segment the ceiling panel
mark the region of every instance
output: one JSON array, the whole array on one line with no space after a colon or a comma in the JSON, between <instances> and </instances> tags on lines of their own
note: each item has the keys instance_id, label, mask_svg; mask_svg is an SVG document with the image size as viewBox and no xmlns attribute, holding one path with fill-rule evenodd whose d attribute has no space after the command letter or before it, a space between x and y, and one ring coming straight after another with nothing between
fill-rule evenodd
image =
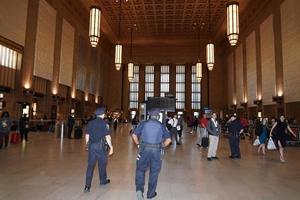
<instances>
[{"instance_id":1,"label":"ceiling panel","mask_svg":"<svg viewBox=\"0 0 300 200\"><path fill-rule=\"evenodd\" d=\"M209 34L208 29L209 18L208 11L208 0L122 0L122 15L121 40L128 42L130 34L128 28L134 24L138 25L134 33L134 39L137 40L141 39L146 40L156 40L168 38L169 35L173 35L172 40L185 40L188 38L196 38L195 24L202 26L201 31L201 38L207 38ZM114 33L118 33L118 26L120 6L119 0L80 0L88 10L91 5L96 5L101 8L103 16L107 21ZM226 5L229 0L210 0L211 6L211 35L216 35L223 23L226 15ZM241 12L250 0L239 0L240 6Z\"/></svg>"}]
</instances>

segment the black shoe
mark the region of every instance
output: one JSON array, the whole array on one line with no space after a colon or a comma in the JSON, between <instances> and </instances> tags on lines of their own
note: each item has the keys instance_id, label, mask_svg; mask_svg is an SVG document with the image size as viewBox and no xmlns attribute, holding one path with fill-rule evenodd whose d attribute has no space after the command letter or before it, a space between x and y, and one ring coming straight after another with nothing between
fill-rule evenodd
<instances>
[{"instance_id":1,"label":"black shoe","mask_svg":"<svg viewBox=\"0 0 300 200\"><path fill-rule=\"evenodd\" d=\"M237 156L234 158L241 159L241 156Z\"/></svg>"},{"instance_id":2,"label":"black shoe","mask_svg":"<svg viewBox=\"0 0 300 200\"><path fill-rule=\"evenodd\" d=\"M230 159L234 159L236 157L232 156L229 156Z\"/></svg>"},{"instance_id":3,"label":"black shoe","mask_svg":"<svg viewBox=\"0 0 300 200\"><path fill-rule=\"evenodd\" d=\"M104 182L100 183L100 185L105 185L110 183L110 179L108 179Z\"/></svg>"},{"instance_id":4,"label":"black shoe","mask_svg":"<svg viewBox=\"0 0 300 200\"><path fill-rule=\"evenodd\" d=\"M156 192L151 196L148 197L146 198L151 199L157 196L157 192Z\"/></svg>"},{"instance_id":5,"label":"black shoe","mask_svg":"<svg viewBox=\"0 0 300 200\"><path fill-rule=\"evenodd\" d=\"M208 161L212 161L212 158L208 157L207 159Z\"/></svg>"},{"instance_id":6,"label":"black shoe","mask_svg":"<svg viewBox=\"0 0 300 200\"><path fill-rule=\"evenodd\" d=\"M212 159L218 160L220 158L216 157L212 157Z\"/></svg>"},{"instance_id":7,"label":"black shoe","mask_svg":"<svg viewBox=\"0 0 300 200\"><path fill-rule=\"evenodd\" d=\"M201 147L201 145L199 144L196 145L199 147Z\"/></svg>"},{"instance_id":8,"label":"black shoe","mask_svg":"<svg viewBox=\"0 0 300 200\"><path fill-rule=\"evenodd\" d=\"M84 191L85 193L90 192L90 186L85 186Z\"/></svg>"},{"instance_id":9,"label":"black shoe","mask_svg":"<svg viewBox=\"0 0 300 200\"><path fill-rule=\"evenodd\" d=\"M181 143L179 142L175 143L178 145L181 145Z\"/></svg>"}]
</instances>

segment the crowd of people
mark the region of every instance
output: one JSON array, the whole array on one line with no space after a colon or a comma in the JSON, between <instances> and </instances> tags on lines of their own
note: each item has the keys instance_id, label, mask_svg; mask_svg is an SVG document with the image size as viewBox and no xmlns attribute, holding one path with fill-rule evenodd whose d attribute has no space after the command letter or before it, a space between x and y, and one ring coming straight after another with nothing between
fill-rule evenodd
<instances>
[{"instance_id":1,"label":"crowd of people","mask_svg":"<svg viewBox=\"0 0 300 200\"><path fill-rule=\"evenodd\" d=\"M218 118L217 113L214 112L209 115L203 114L201 118L191 117L186 119L188 133L197 133L197 138L196 145L201 148L207 148L207 161L218 160L218 153L219 139L222 133L228 137L230 149L229 159L241 159L240 140L248 134L250 141L255 140L254 144L257 145L257 153L265 155L267 146L272 142L276 149L278 149L280 162L285 162L284 150L288 136L292 139L299 139L294 131L290 127L290 123L282 114L278 119L256 118L249 120L243 118L239 119L235 114L222 120ZM138 149L135 181L136 185L137 199L144 199L144 190L145 174L148 168L150 168L147 198L153 198L157 195L156 190L158 177L161 167L165 148L170 144L181 145L184 126L185 121L183 115L170 114L162 124L159 120L160 111L156 109L148 111L149 119L139 122L136 116L131 120L132 127L131 136ZM106 117L104 108L98 108L95 113L95 116L86 121L87 126L85 136L88 153L88 162L84 192L90 192L94 168L97 162L99 167L100 183L102 185L110 183L106 170L108 160L108 156L114 154L110 133L110 125L116 131L118 124L118 119ZM9 140L9 134L13 125L8 112L3 112L0 119L0 148L7 147ZM29 123L29 118L24 114L19 120L18 125L22 140L28 141ZM67 120L67 125L68 129L67 134L68 138L72 138L71 136L76 119L70 115Z\"/></svg>"}]
</instances>

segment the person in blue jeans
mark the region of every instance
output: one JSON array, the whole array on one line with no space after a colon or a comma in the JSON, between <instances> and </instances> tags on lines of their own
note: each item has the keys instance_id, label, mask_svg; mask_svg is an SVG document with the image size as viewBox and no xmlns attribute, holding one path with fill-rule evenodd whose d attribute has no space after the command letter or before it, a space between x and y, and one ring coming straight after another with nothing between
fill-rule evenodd
<instances>
[{"instance_id":1,"label":"person in blue jeans","mask_svg":"<svg viewBox=\"0 0 300 200\"><path fill-rule=\"evenodd\" d=\"M144 199L143 195L144 191L145 179L145 173L149 167L150 168L148 185L147 198L151 199L158 195L157 194L156 190L158 178L161 169L162 161L162 156L164 153L164 147L168 146L171 141L169 132L165 126L160 122L158 121L159 117L160 109L153 109L148 112L150 119L143 122L135 129L132 135L133 140L137 146L139 150L137 157L135 183L136 185L137 199L140 200Z\"/></svg>"}]
</instances>

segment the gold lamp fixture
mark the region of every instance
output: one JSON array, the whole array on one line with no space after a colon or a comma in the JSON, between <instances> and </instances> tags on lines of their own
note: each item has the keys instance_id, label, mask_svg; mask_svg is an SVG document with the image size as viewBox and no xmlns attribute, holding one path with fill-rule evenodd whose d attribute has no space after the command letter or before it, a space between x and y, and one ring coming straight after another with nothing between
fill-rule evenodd
<instances>
[{"instance_id":1,"label":"gold lamp fixture","mask_svg":"<svg viewBox=\"0 0 300 200\"><path fill-rule=\"evenodd\" d=\"M211 39L208 44L206 46L206 56L207 66L209 71L212 71L214 66L214 45L211 41ZM211 37L211 27L210 23L211 19L210 21L211 16L210 5L210 0L208 2L209 19L209 23L208 21L209 25L208 24L209 31L208 31L209 33L209 37Z\"/></svg>"},{"instance_id":2,"label":"gold lamp fixture","mask_svg":"<svg viewBox=\"0 0 300 200\"><path fill-rule=\"evenodd\" d=\"M90 42L92 47L96 47L100 38L100 26L101 16L101 12L100 8L94 6L90 8L90 17L89 32L89 36Z\"/></svg>"},{"instance_id":3,"label":"gold lamp fixture","mask_svg":"<svg viewBox=\"0 0 300 200\"><path fill-rule=\"evenodd\" d=\"M117 71L119 71L121 67L122 63L122 46L119 42L117 45L116 43L115 50L115 66ZM119 3L119 17L118 34L118 38L120 41L121 29L121 22L122 6L122 1L120 0Z\"/></svg>"},{"instance_id":4,"label":"gold lamp fixture","mask_svg":"<svg viewBox=\"0 0 300 200\"><path fill-rule=\"evenodd\" d=\"M237 44L239 33L239 6L238 2L230 2L227 6L227 35L231 46L235 46Z\"/></svg>"}]
</instances>

